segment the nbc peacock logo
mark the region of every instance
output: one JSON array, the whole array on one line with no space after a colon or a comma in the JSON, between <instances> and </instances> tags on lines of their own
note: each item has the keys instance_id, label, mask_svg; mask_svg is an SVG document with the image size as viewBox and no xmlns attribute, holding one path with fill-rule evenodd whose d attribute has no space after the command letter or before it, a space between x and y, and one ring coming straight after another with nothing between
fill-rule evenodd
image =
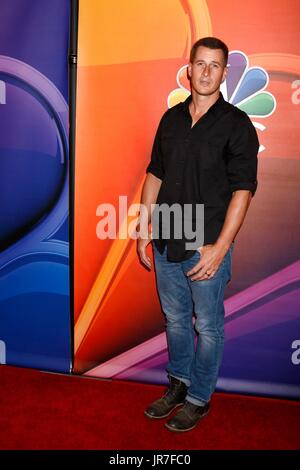
<instances>
[{"instance_id":1,"label":"nbc peacock logo","mask_svg":"<svg viewBox=\"0 0 300 470\"><path fill-rule=\"evenodd\" d=\"M247 56L241 51L230 51L228 61L228 71L226 79L222 84L220 88L225 100L234 105L248 114L250 118L266 118L275 112L276 106L276 102L275 98L270 92L266 91L269 81L268 73L261 67L257 66L249 67L249 61ZM187 65L183 65L178 71L176 80L179 88L174 89L169 95L167 100L169 108L185 100L190 94L190 90L189 81L187 77ZM257 122L252 123L260 130L264 130L266 126ZM260 146L260 151L264 150L264 146Z\"/></svg>"}]
</instances>

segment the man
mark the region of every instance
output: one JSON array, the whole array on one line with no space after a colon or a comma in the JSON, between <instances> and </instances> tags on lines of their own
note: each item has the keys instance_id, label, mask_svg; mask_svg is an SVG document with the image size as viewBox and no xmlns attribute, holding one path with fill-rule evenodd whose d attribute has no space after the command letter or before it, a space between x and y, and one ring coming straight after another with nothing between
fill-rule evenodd
<instances>
[{"instance_id":1,"label":"man","mask_svg":"<svg viewBox=\"0 0 300 470\"><path fill-rule=\"evenodd\" d=\"M148 209L150 222L151 204L174 204L204 204L204 243L195 250L187 250L184 235L181 240L171 235L167 240L162 237L153 241L154 259L158 292L165 317L169 357L168 371L170 384L165 395L152 403L145 411L147 417L157 419L167 417L176 407L181 406L177 413L164 424L170 431L181 432L192 430L209 411L211 396L215 389L223 350L224 336L224 290L231 277L231 260L234 240L243 222L251 200L257 188L257 155L259 145L255 129L246 113L225 101L220 91L220 86L227 74L228 47L220 40L212 37L199 39L192 47L188 68L191 90L191 95L183 102L166 111L161 120L155 138L150 162L142 193L141 203ZM151 235L138 239L138 252L141 262L151 270L151 264L146 249L151 240ZM194 327L198 337L196 345ZM193 327L193 311L196 319Z\"/></svg>"}]
</instances>

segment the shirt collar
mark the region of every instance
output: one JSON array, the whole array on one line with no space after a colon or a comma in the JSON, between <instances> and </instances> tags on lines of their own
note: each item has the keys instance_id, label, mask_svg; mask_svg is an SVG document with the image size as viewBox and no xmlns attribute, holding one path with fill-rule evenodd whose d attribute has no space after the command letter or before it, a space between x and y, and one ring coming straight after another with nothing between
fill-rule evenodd
<instances>
[{"instance_id":1,"label":"shirt collar","mask_svg":"<svg viewBox=\"0 0 300 470\"><path fill-rule=\"evenodd\" d=\"M218 98L214 104L209 108L207 112L217 115L219 111L223 106L226 103L222 94L220 90L220 94ZM190 116L189 109L189 104L191 103L192 99L192 94L190 94L187 99L183 102L181 104L181 108L184 112Z\"/></svg>"}]
</instances>

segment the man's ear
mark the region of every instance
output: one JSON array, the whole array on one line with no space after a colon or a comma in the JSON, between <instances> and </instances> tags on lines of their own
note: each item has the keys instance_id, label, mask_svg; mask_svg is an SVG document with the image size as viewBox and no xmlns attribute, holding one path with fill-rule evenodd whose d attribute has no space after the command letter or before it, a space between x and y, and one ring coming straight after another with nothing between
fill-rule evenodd
<instances>
[{"instance_id":1,"label":"man's ear","mask_svg":"<svg viewBox=\"0 0 300 470\"><path fill-rule=\"evenodd\" d=\"M222 80L222 84L226 79L228 71L228 66L226 66L223 72Z\"/></svg>"},{"instance_id":2,"label":"man's ear","mask_svg":"<svg viewBox=\"0 0 300 470\"><path fill-rule=\"evenodd\" d=\"M189 62L187 69L187 76L190 81L191 75L191 68L192 64L190 63Z\"/></svg>"}]
</instances>

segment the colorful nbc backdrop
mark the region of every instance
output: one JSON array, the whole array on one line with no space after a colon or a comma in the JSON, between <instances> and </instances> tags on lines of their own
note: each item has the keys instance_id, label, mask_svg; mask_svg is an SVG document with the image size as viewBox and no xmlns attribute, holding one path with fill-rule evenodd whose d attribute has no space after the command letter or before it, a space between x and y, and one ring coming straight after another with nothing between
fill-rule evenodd
<instances>
[{"instance_id":1,"label":"colorful nbc backdrop","mask_svg":"<svg viewBox=\"0 0 300 470\"><path fill-rule=\"evenodd\" d=\"M70 373L72 356L70 323L69 242L69 178L68 65L68 47L70 4L69 0L10 0L0 2L0 228L0 363Z\"/></svg>"},{"instance_id":2,"label":"colorful nbc backdrop","mask_svg":"<svg viewBox=\"0 0 300 470\"><path fill-rule=\"evenodd\" d=\"M300 46L299 35L300 9L298 1L254 0L242 2L235 0L151 0L81 0L79 15L79 64L78 69L75 222L75 373L98 377L107 377L156 383L166 383L167 346L164 331L164 321L157 296L154 273L146 271L137 260L135 241L128 239L100 240L95 233L100 218L97 207L104 202L118 206L119 196L128 196L128 204L139 201L153 139L160 117L167 108L186 98L190 90L184 75L191 44L200 37L213 35L223 39L230 48L230 72L222 90L226 99L247 112L256 127L260 142L258 188L245 223L237 237L233 265L233 279L226 292L226 338L224 358L218 383L218 390L300 398L300 258L299 184L300 180L299 121L300 99ZM126 223L123 208L120 212L121 222Z\"/></svg>"}]
</instances>

